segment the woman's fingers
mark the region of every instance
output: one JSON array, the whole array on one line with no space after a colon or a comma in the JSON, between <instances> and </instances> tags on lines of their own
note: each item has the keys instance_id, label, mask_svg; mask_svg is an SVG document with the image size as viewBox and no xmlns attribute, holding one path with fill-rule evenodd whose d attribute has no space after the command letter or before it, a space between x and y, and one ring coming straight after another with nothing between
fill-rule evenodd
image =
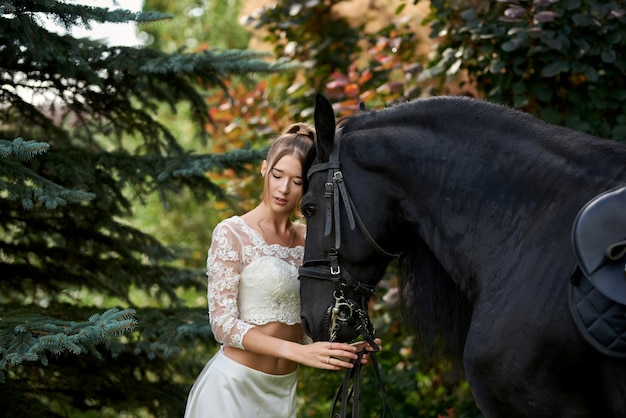
<instances>
[{"instance_id":1,"label":"woman's fingers","mask_svg":"<svg viewBox=\"0 0 626 418\"><path fill-rule=\"evenodd\" d=\"M356 348L350 344L334 342L328 342L327 349L328 357L326 361L326 364L334 369L346 368L350 368L354 367L353 363L350 361L358 358L358 357Z\"/></svg>"},{"instance_id":2,"label":"woman's fingers","mask_svg":"<svg viewBox=\"0 0 626 418\"><path fill-rule=\"evenodd\" d=\"M382 348L382 342L380 338L375 338L373 342L377 345L377 349L371 346L368 342L364 341L358 341L350 344L353 346L357 348L357 352L359 352L365 349L368 351L380 351Z\"/></svg>"},{"instance_id":3,"label":"woman's fingers","mask_svg":"<svg viewBox=\"0 0 626 418\"><path fill-rule=\"evenodd\" d=\"M371 363L371 358L369 352L378 351L382 349L382 342L380 338L375 338L374 343L378 346L377 350L365 341L359 341L349 344L345 343L333 342L320 343L323 347L320 354L320 363L316 367L333 370L339 370L343 368L350 368L354 367L353 360L358 359L357 353L367 350L360 359L361 363L366 365Z\"/></svg>"},{"instance_id":4,"label":"woman's fingers","mask_svg":"<svg viewBox=\"0 0 626 418\"><path fill-rule=\"evenodd\" d=\"M378 350L376 350L368 344L368 350L371 351L378 351L382 350L382 340L379 338L375 338L374 341L377 346L378 346Z\"/></svg>"}]
</instances>

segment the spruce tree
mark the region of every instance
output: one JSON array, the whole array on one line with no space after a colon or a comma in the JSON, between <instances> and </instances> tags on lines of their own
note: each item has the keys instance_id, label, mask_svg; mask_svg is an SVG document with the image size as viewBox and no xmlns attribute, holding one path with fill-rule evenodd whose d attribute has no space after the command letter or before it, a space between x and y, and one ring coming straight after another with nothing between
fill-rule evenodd
<instances>
[{"instance_id":1,"label":"spruce tree","mask_svg":"<svg viewBox=\"0 0 626 418\"><path fill-rule=\"evenodd\" d=\"M212 340L205 312L185 307L180 295L182 289L206 290L204 271L179 266L176 252L128 222L134 203L156 193L164 199L186 188L199 198L215 195L225 199L222 189L205 174L227 168L243 170L261 157L259 150L246 149L226 154L201 154L183 144L207 141L206 126L211 123L206 97L211 88L224 88L229 76L274 72L288 67L285 62L268 62L263 54L244 50L211 50L168 53L146 47L113 46L50 31L43 22L46 17L68 30L77 25L87 27L96 22L153 22L173 17L163 14L83 6L52 0L7 0L0 3L0 417L71 416L182 416L189 381L205 358L193 361L193 348ZM163 105L175 112L179 105L189 109L189 123L196 127L194 139L178 137L156 115Z\"/></svg>"}]
</instances>

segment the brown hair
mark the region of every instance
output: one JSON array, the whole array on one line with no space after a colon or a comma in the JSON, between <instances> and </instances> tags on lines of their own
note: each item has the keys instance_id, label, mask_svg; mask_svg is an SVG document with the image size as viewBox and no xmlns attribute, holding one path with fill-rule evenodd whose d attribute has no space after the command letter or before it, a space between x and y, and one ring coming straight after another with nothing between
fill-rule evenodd
<instances>
[{"instance_id":1,"label":"brown hair","mask_svg":"<svg viewBox=\"0 0 626 418\"><path fill-rule=\"evenodd\" d=\"M266 158L266 173L270 173L280 159L286 155L293 155L298 158L302 166L304 166L306 155L314 143L316 136L314 127L305 123L294 123L284 130L281 135L276 138L272 143L268 151ZM266 175L264 181L264 190L261 198L265 200L265 190L268 188L269 176Z\"/></svg>"}]
</instances>

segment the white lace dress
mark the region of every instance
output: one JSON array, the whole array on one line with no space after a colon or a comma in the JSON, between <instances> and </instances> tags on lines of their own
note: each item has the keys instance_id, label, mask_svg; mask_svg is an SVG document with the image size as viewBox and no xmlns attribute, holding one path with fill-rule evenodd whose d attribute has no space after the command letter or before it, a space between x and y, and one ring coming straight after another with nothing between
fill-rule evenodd
<instances>
[{"instance_id":1,"label":"white lace dress","mask_svg":"<svg viewBox=\"0 0 626 418\"><path fill-rule=\"evenodd\" d=\"M215 228L207 261L209 314L212 331L217 342L243 349L243 340L248 330L257 325L279 322L291 325L300 323L300 306L298 270L302 262L305 247L299 246L292 248L266 243L260 233L250 227L237 215L219 223ZM191 390L187 402L185 417L190 418L209 417L268 418L295 417L296 372L285 375L271 375L246 367L229 358L220 350L206 365Z\"/></svg>"}]
</instances>

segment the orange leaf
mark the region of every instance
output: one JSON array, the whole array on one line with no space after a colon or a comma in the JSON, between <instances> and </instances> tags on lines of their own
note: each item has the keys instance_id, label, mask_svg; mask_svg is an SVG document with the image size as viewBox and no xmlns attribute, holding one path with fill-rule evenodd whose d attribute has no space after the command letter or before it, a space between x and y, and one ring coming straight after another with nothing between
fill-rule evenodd
<instances>
[{"instance_id":1,"label":"orange leaf","mask_svg":"<svg viewBox=\"0 0 626 418\"><path fill-rule=\"evenodd\" d=\"M376 92L373 90L368 90L366 91L361 93L359 97L361 101L366 102L376 96Z\"/></svg>"},{"instance_id":2,"label":"orange leaf","mask_svg":"<svg viewBox=\"0 0 626 418\"><path fill-rule=\"evenodd\" d=\"M361 85L372 79L373 75L370 71L366 69L364 71L359 78L358 83L360 85Z\"/></svg>"},{"instance_id":3,"label":"orange leaf","mask_svg":"<svg viewBox=\"0 0 626 418\"><path fill-rule=\"evenodd\" d=\"M344 89L344 92L349 96L357 96L359 93L359 88L358 84L354 83L349 83L351 84L346 85Z\"/></svg>"}]
</instances>

